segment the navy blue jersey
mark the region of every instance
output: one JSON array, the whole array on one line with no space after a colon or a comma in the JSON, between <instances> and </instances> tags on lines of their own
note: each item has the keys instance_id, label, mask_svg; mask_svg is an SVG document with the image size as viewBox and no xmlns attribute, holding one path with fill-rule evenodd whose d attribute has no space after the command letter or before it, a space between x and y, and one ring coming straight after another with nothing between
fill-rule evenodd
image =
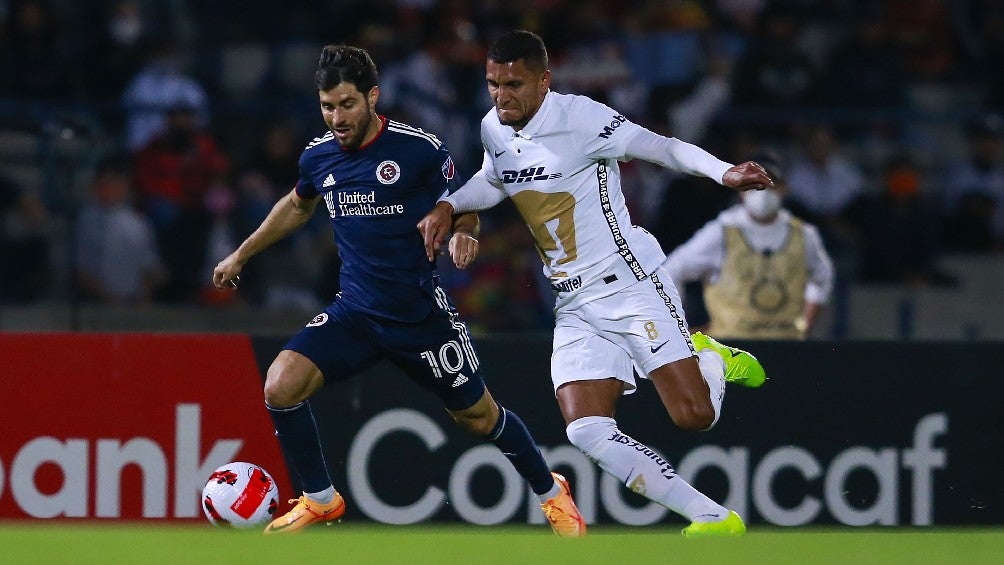
<instances>
[{"instance_id":1,"label":"navy blue jersey","mask_svg":"<svg viewBox=\"0 0 1004 565\"><path fill-rule=\"evenodd\" d=\"M444 192L456 190L454 165L447 149L433 134L381 117L382 128L373 140L354 151L344 150L330 132L308 144L300 158L300 179L295 190L300 197L307 199L323 196L331 222L342 265L340 273L341 299L353 308L369 314L400 321L418 321L426 318L435 303L435 264L427 260L422 237L416 226Z\"/></svg>"}]
</instances>

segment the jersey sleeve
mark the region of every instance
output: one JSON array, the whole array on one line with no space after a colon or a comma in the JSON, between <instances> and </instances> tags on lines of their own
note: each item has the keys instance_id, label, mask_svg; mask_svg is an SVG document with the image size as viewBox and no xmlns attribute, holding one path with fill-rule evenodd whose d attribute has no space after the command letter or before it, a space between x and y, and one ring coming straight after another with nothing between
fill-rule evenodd
<instances>
[{"instance_id":1,"label":"jersey sleeve","mask_svg":"<svg viewBox=\"0 0 1004 565\"><path fill-rule=\"evenodd\" d=\"M305 153L300 156L299 165L300 176L294 188L296 195L306 200L311 200L317 197L319 193L308 173L306 154Z\"/></svg>"},{"instance_id":2,"label":"jersey sleeve","mask_svg":"<svg viewBox=\"0 0 1004 565\"><path fill-rule=\"evenodd\" d=\"M494 169L491 163L490 155L486 151L482 168L478 171L462 186L450 194L439 199L449 202L457 212L479 211L493 207L506 198L506 194L502 189L502 184L494 174Z\"/></svg>"},{"instance_id":3,"label":"jersey sleeve","mask_svg":"<svg viewBox=\"0 0 1004 565\"><path fill-rule=\"evenodd\" d=\"M451 155L445 145L442 145L436 149L430 158L432 162L429 167L425 181L426 185L433 194L438 197L454 192L458 187L455 165Z\"/></svg>"},{"instance_id":4,"label":"jersey sleeve","mask_svg":"<svg viewBox=\"0 0 1004 565\"><path fill-rule=\"evenodd\" d=\"M717 158L698 146L683 141L676 138L668 138L654 133L640 126L627 141L626 154L629 159L640 158L667 168L692 175L703 175L722 185L724 175L732 165Z\"/></svg>"},{"instance_id":5,"label":"jersey sleeve","mask_svg":"<svg viewBox=\"0 0 1004 565\"><path fill-rule=\"evenodd\" d=\"M463 186L457 187L448 194L440 197L440 201L450 202L456 212L481 211L492 207L499 203L507 197L503 189L503 184L496 174L492 152L488 149L489 145L487 129L483 119L482 124L482 143L485 149L482 166Z\"/></svg>"},{"instance_id":6,"label":"jersey sleeve","mask_svg":"<svg viewBox=\"0 0 1004 565\"><path fill-rule=\"evenodd\" d=\"M584 97L577 97L570 107L570 113L567 117L572 129L573 140L583 154L592 159L608 159L627 160L627 143L642 127L629 120L623 115L603 104Z\"/></svg>"},{"instance_id":7,"label":"jersey sleeve","mask_svg":"<svg viewBox=\"0 0 1004 565\"><path fill-rule=\"evenodd\" d=\"M573 140L583 154L592 159L616 159L622 161L640 158L680 172L705 176L721 184L724 174L732 165L717 158L701 148L678 139L661 136L631 121L607 106L585 97L578 97L572 105L568 119L573 129Z\"/></svg>"}]
</instances>

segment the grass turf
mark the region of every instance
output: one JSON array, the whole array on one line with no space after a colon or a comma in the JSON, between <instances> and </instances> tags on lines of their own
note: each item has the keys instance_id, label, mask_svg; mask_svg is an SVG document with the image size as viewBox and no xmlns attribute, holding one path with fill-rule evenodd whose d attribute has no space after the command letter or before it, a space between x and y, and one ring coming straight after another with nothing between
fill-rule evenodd
<instances>
[{"instance_id":1,"label":"grass turf","mask_svg":"<svg viewBox=\"0 0 1004 565\"><path fill-rule=\"evenodd\" d=\"M594 526L583 540L556 539L546 527L412 526L387 526L368 524L339 524L316 527L302 534L264 537L257 531L232 531L203 526L166 526L118 524L10 523L0 526L0 563L84 563L107 564L130 563L241 563L310 562L356 564L537 564L591 564L640 565L649 563L852 564L1000 563L1004 552L1004 529L949 529L915 528L862 529L850 528L757 528L739 539L684 539L676 529Z\"/></svg>"}]
</instances>

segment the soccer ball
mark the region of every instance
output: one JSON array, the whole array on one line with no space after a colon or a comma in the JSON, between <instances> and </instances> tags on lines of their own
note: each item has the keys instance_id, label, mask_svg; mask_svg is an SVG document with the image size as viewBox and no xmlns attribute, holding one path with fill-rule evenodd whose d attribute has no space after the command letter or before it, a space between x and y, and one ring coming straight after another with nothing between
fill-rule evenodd
<instances>
[{"instance_id":1,"label":"soccer ball","mask_svg":"<svg viewBox=\"0 0 1004 565\"><path fill-rule=\"evenodd\" d=\"M261 467L247 462L230 462L216 469L209 478L202 492L204 513L211 523L218 526L240 528L251 528L263 525L271 520L278 506L278 489L273 478Z\"/></svg>"}]
</instances>

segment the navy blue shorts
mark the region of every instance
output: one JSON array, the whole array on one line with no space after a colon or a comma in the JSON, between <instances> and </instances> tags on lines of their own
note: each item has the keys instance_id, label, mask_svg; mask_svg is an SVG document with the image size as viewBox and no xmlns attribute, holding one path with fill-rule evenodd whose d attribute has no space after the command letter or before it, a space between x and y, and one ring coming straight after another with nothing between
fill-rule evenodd
<instances>
[{"instance_id":1,"label":"navy blue shorts","mask_svg":"<svg viewBox=\"0 0 1004 565\"><path fill-rule=\"evenodd\" d=\"M454 412L473 406L484 394L485 386L472 338L444 290L437 287L437 304L424 321L410 323L374 317L349 308L338 298L288 341L284 348L300 353L309 359L321 370L326 384L343 381L367 369L382 359L386 359L399 368L411 379L440 398L446 408Z\"/></svg>"}]
</instances>

